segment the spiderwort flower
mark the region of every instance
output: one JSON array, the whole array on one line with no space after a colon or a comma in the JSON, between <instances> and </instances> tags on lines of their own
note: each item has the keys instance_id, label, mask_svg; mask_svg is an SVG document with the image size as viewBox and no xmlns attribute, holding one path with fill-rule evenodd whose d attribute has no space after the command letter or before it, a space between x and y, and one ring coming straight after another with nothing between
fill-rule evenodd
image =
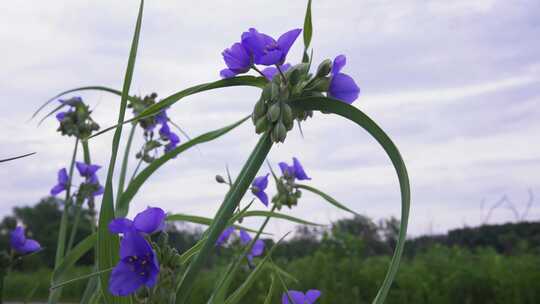
<instances>
[{"instance_id":1,"label":"spiderwort flower","mask_svg":"<svg viewBox=\"0 0 540 304\"><path fill-rule=\"evenodd\" d=\"M253 246L251 249L250 253L248 253L247 257L250 262L252 262L253 258L259 256L263 254L265 248L265 244L263 240L259 239L253 244ZM240 230L240 241L243 246L247 245L252 241L252 237L244 230Z\"/></svg>"},{"instance_id":2,"label":"spiderwort flower","mask_svg":"<svg viewBox=\"0 0 540 304\"><path fill-rule=\"evenodd\" d=\"M101 166L92 164L87 164L83 162L76 162L76 167L79 173L82 177L86 177L87 179L91 179L95 177L96 172L101 168Z\"/></svg>"},{"instance_id":3,"label":"spiderwort flower","mask_svg":"<svg viewBox=\"0 0 540 304\"><path fill-rule=\"evenodd\" d=\"M277 68L275 67L267 67L261 71L264 76L270 81L272 80L275 75L279 72ZM280 68L282 72L285 72L291 68L291 64L289 63L288 63L281 65Z\"/></svg>"},{"instance_id":4,"label":"spiderwort flower","mask_svg":"<svg viewBox=\"0 0 540 304\"><path fill-rule=\"evenodd\" d=\"M301 32L301 29L294 29L287 32L280 36L277 41L265 34L258 32L255 28L250 28L248 32L243 33L241 38L242 44L253 56L253 60L255 64L267 65L267 66L276 64L281 66L285 61L286 57L291 47Z\"/></svg>"},{"instance_id":5,"label":"spiderwort flower","mask_svg":"<svg viewBox=\"0 0 540 304\"><path fill-rule=\"evenodd\" d=\"M220 235L216 241L216 243L215 245L219 247L224 245L228 240L235 230L235 228L231 226L231 227L226 228Z\"/></svg>"},{"instance_id":6,"label":"spiderwort flower","mask_svg":"<svg viewBox=\"0 0 540 304\"><path fill-rule=\"evenodd\" d=\"M162 124L162 126L159 131L160 136L165 140L169 141L169 143L165 145L165 153L166 153L174 149L180 143L180 139L177 134L171 131L169 126L166 122Z\"/></svg>"},{"instance_id":7,"label":"spiderwort flower","mask_svg":"<svg viewBox=\"0 0 540 304\"><path fill-rule=\"evenodd\" d=\"M303 180L311 180L311 178L307 176L302 165L296 157L293 157L293 165L291 166L284 162L281 162L278 164L284 176L294 179Z\"/></svg>"},{"instance_id":8,"label":"spiderwort flower","mask_svg":"<svg viewBox=\"0 0 540 304\"><path fill-rule=\"evenodd\" d=\"M144 285L151 288L156 284L160 268L155 254L152 248L145 238L135 230L131 229L125 233L120 245L120 261L112 271L109 283L109 290L113 295L120 296L126 296L132 294L140 287Z\"/></svg>"},{"instance_id":9,"label":"spiderwort flower","mask_svg":"<svg viewBox=\"0 0 540 304\"><path fill-rule=\"evenodd\" d=\"M40 245L37 241L30 239L25 238L25 232L23 227L17 226L11 233L10 244L13 250L20 254L26 254L30 253L35 252L41 249Z\"/></svg>"},{"instance_id":10,"label":"spiderwort flower","mask_svg":"<svg viewBox=\"0 0 540 304\"><path fill-rule=\"evenodd\" d=\"M331 73L332 73L329 86L328 93L329 97L332 97L343 101L349 104L353 102L359 97L360 89L355 82L353 78L348 75L341 72L342 68L346 65L346 57L343 55L338 55L334 60Z\"/></svg>"},{"instance_id":11,"label":"spiderwort flower","mask_svg":"<svg viewBox=\"0 0 540 304\"><path fill-rule=\"evenodd\" d=\"M57 176L58 182L50 191L51 196L55 196L68 188L68 176L67 171L64 167L58 171Z\"/></svg>"},{"instance_id":12,"label":"spiderwort flower","mask_svg":"<svg viewBox=\"0 0 540 304\"><path fill-rule=\"evenodd\" d=\"M264 175L266 176L262 176L256 177L252 183L252 193L266 206L268 206L268 196L264 190L267 188L268 184L268 178L269 174Z\"/></svg>"},{"instance_id":13,"label":"spiderwort flower","mask_svg":"<svg viewBox=\"0 0 540 304\"><path fill-rule=\"evenodd\" d=\"M309 290L304 294L305 293L299 291L291 290L286 293L283 293L282 298L282 304L313 304L320 297L321 293L319 290L311 289L313 290ZM289 302L289 297L293 302Z\"/></svg>"},{"instance_id":14,"label":"spiderwort flower","mask_svg":"<svg viewBox=\"0 0 540 304\"><path fill-rule=\"evenodd\" d=\"M220 74L222 78L230 78L242 73L248 72L250 70L252 63L251 55L242 43L235 43L229 48L224 50L222 53L223 58L228 68L221 70Z\"/></svg>"}]
</instances>

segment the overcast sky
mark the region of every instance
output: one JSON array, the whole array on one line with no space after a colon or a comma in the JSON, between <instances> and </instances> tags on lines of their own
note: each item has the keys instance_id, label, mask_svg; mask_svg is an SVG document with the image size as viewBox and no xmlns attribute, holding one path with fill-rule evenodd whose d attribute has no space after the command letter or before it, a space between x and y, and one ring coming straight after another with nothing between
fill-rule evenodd
<instances>
[{"instance_id":1,"label":"overcast sky","mask_svg":"<svg viewBox=\"0 0 540 304\"><path fill-rule=\"evenodd\" d=\"M346 53L348 61L344 71L356 79L363 92L354 105L372 117L392 138L400 149L408 167L412 185L411 235L442 232L458 227L478 225L486 214L481 208L482 199L488 207L507 194L521 213L525 210L529 188L538 196L526 219L540 219L540 142L540 2L536 0L374 1L314 1L313 5L314 34L313 38L314 62ZM63 90L83 85L102 85L121 88L138 6L137 1L49 1L0 2L2 25L0 29L0 93L0 158L35 151L39 154L26 159L0 165L0 216L10 213L14 206L34 203L46 195L56 180L56 170L68 165L74 140L56 134L57 122L52 118L36 128L37 121L28 122L31 113L48 98ZM195 84L217 80L219 71L224 65L220 52L238 40L242 32L252 26L275 37L288 30L303 26L304 1L232 1L148 1L145 8L141 38L131 94L157 92L161 98ZM304 139L294 128L284 144L274 148L269 157L272 164L298 156L313 180L308 183L330 194L356 211L376 219L399 215L400 205L397 178L384 152L367 134L350 123L317 114L304 125ZM131 213L138 212L148 205L159 206L168 211L210 216L215 213L227 189L214 181L215 174L224 173L226 164L237 174L257 140L252 125L248 123L219 139L184 154L168 164L147 182L132 202ZM250 113L259 91L252 88L227 88L187 98L170 109L169 115L193 136L231 123ZM290 214L325 224L347 216L313 195L306 195ZM103 127L111 125L117 116L119 98L103 93L83 93L82 97L94 108L94 117ZM101 164L109 163L111 134L90 141L93 160ZM492 214L491 223L517 220L509 208L499 208ZM293 228L292 224L274 220L268 228L281 235ZM302 43L299 38L287 59L294 64L301 58ZM105 180L105 169L99 175Z\"/></svg>"}]
</instances>

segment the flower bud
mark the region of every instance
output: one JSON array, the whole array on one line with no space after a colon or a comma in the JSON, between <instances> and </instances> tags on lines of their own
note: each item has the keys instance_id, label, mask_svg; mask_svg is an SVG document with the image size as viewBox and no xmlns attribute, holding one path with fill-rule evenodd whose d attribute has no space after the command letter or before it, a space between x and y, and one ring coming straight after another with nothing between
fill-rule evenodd
<instances>
[{"instance_id":1,"label":"flower bud","mask_svg":"<svg viewBox=\"0 0 540 304\"><path fill-rule=\"evenodd\" d=\"M226 180L220 175L216 175L215 178L216 182L221 183L226 183Z\"/></svg>"},{"instance_id":2,"label":"flower bud","mask_svg":"<svg viewBox=\"0 0 540 304\"><path fill-rule=\"evenodd\" d=\"M282 121L285 126L287 130L291 130L293 126L294 122L294 120L292 110L290 106L288 104L284 103L282 106L281 111L282 109Z\"/></svg>"},{"instance_id":3,"label":"flower bud","mask_svg":"<svg viewBox=\"0 0 540 304\"><path fill-rule=\"evenodd\" d=\"M255 105L254 110L253 112L256 119L261 117L265 115L266 111L266 109L265 100L261 97L257 103Z\"/></svg>"},{"instance_id":4,"label":"flower bud","mask_svg":"<svg viewBox=\"0 0 540 304\"><path fill-rule=\"evenodd\" d=\"M279 102L277 102L272 105L267 113L267 117L270 122L276 122L279 118L281 110Z\"/></svg>"},{"instance_id":5,"label":"flower bud","mask_svg":"<svg viewBox=\"0 0 540 304\"><path fill-rule=\"evenodd\" d=\"M274 127L271 134L272 140L277 143L278 142L284 142L285 138L286 138L287 132L286 128L282 122L280 120Z\"/></svg>"},{"instance_id":6,"label":"flower bud","mask_svg":"<svg viewBox=\"0 0 540 304\"><path fill-rule=\"evenodd\" d=\"M330 80L328 77L324 77L322 78L318 78L310 85L309 89L318 92L327 92L330 84Z\"/></svg>"},{"instance_id":7,"label":"flower bud","mask_svg":"<svg viewBox=\"0 0 540 304\"><path fill-rule=\"evenodd\" d=\"M273 100L277 100L279 99L280 91L280 87L279 89L280 84L276 82L272 81L274 82L271 82L271 99Z\"/></svg>"},{"instance_id":8,"label":"flower bud","mask_svg":"<svg viewBox=\"0 0 540 304\"><path fill-rule=\"evenodd\" d=\"M327 76L330 72L332 67L332 62L330 59L326 59L319 65L315 77L320 78L318 77L323 77Z\"/></svg>"},{"instance_id":9,"label":"flower bud","mask_svg":"<svg viewBox=\"0 0 540 304\"><path fill-rule=\"evenodd\" d=\"M256 133L258 134L262 133L268 129L269 123L265 116L263 116L256 121L255 125L256 129Z\"/></svg>"},{"instance_id":10,"label":"flower bud","mask_svg":"<svg viewBox=\"0 0 540 304\"><path fill-rule=\"evenodd\" d=\"M293 197L292 195L288 197L287 202L288 205L291 206L297 205L298 200L294 195Z\"/></svg>"}]
</instances>

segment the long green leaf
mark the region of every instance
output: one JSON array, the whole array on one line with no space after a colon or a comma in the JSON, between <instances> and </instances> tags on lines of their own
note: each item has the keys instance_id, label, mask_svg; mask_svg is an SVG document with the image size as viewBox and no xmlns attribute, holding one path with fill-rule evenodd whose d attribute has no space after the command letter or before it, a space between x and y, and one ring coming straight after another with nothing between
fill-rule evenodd
<instances>
[{"instance_id":1,"label":"long green leaf","mask_svg":"<svg viewBox=\"0 0 540 304\"><path fill-rule=\"evenodd\" d=\"M79 259L91 249L93 248L96 242L97 236L95 233L90 235L80 242L73 248L69 252L64 258L60 264L54 271L52 275L52 281L53 285L58 284L63 276L64 276L66 271L70 269Z\"/></svg>"},{"instance_id":2,"label":"long green leaf","mask_svg":"<svg viewBox=\"0 0 540 304\"><path fill-rule=\"evenodd\" d=\"M83 86L85 87L80 87L64 91L56 95L48 100L37 109L33 114L31 118L35 118L40 111L42 110L48 105L55 100L67 94L80 91L90 90L94 90L107 92L121 96L122 92L118 90L110 88L103 86ZM129 96L128 99L130 100L134 100L134 97ZM55 112L49 113L46 117L51 115Z\"/></svg>"},{"instance_id":3,"label":"long green leaf","mask_svg":"<svg viewBox=\"0 0 540 304\"><path fill-rule=\"evenodd\" d=\"M182 214L177 214L179 213L167 216L167 221L182 221L209 226L213 223L213 219L206 217L192 215ZM237 229L241 229L252 232L257 232L257 231L243 226L234 224L233 226Z\"/></svg>"},{"instance_id":4,"label":"long green leaf","mask_svg":"<svg viewBox=\"0 0 540 304\"><path fill-rule=\"evenodd\" d=\"M273 252L279 245L285 236L277 242L269 251L265 257L259 262L255 268L246 279L242 284L225 302L225 304L235 304L240 302L244 295L248 292L251 287L255 282L262 272L265 267L266 263L270 261Z\"/></svg>"},{"instance_id":5,"label":"long green leaf","mask_svg":"<svg viewBox=\"0 0 540 304\"><path fill-rule=\"evenodd\" d=\"M0 163L5 162L6 162L22 158L30 156L36 154L36 152L31 152L33 153L28 153L26 154L13 157L4 159L0 159Z\"/></svg>"},{"instance_id":6,"label":"long green leaf","mask_svg":"<svg viewBox=\"0 0 540 304\"><path fill-rule=\"evenodd\" d=\"M137 177L130 182L127 188L122 194L117 205L117 216L122 217L128 213L130 202L138 191L146 181L153 173L170 160L174 158L181 153L196 145L213 140L227 133L243 123L250 117L248 116L230 125L213 131L208 132L188 141L165 154L151 163L142 171L137 176Z\"/></svg>"},{"instance_id":7,"label":"long green leaf","mask_svg":"<svg viewBox=\"0 0 540 304\"><path fill-rule=\"evenodd\" d=\"M296 184L296 187L302 189L307 190L316 194L320 196L327 201L333 205L341 209L349 212L355 215L360 215L351 209L340 203L336 200L327 194L313 187L301 184Z\"/></svg>"},{"instance_id":8,"label":"long green leaf","mask_svg":"<svg viewBox=\"0 0 540 304\"><path fill-rule=\"evenodd\" d=\"M117 125L109 127L93 135L92 137L98 136L113 129L117 128L119 124L123 123L124 124L136 121L156 114L165 109L166 109L185 97L198 93L215 89L236 86L245 86L262 88L267 82L267 80L261 77L247 76L240 76L232 78L219 80L214 82L197 85L175 93L163 99L157 103L147 108L137 116L128 120L122 122Z\"/></svg>"},{"instance_id":9,"label":"long green leaf","mask_svg":"<svg viewBox=\"0 0 540 304\"><path fill-rule=\"evenodd\" d=\"M141 0L127 66L124 81L118 118L119 127L117 127L113 137L111 155L100 212L97 241L97 254L96 256L99 272L109 269L118 261L119 241L118 236L109 233L107 226L110 221L115 218L113 190L113 185L114 169L117 157L119 144L122 133L122 123L124 120L127 104L136 58L143 14L144 0ZM101 289L105 303L130 303L129 298L121 297L116 297L109 293L107 286L109 281L110 274L107 271L100 274Z\"/></svg>"},{"instance_id":10,"label":"long green leaf","mask_svg":"<svg viewBox=\"0 0 540 304\"><path fill-rule=\"evenodd\" d=\"M318 111L336 114L352 121L364 129L377 140L389 157L394 167L397 174L400 186L401 196L401 219L399 235L397 244L386 276L381 286L373 303L378 304L383 304L398 270L405 244L410 208L410 189L409 180L406 167L398 149L385 132L372 120L365 114L356 108L343 102L333 99L321 97L313 97L311 98L304 98L293 101L292 103L297 109Z\"/></svg>"},{"instance_id":11,"label":"long green leaf","mask_svg":"<svg viewBox=\"0 0 540 304\"><path fill-rule=\"evenodd\" d=\"M186 303L194 284L196 278L210 253L214 248L217 239L228 223L240 201L246 192L269 152L272 146L269 133L265 133L261 137L258 143L245 164L225 198L216 215L212 224L207 231L207 239L204 243L201 249L189 266L182 278L177 289L177 294L176 303Z\"/></svg>"},{"instance_id":12,"label":"long green leaf","mask_svg":"<svg viewBox=\"0 0 540 304\"><path fill-rule=\"evenodd\" d=\"M312 1L310 0L308 2L308 3L305 16L303 32L304 48L303 60L301 60L305 63L309 62L309 57L307 51L310 45L312 37L312 22L311 5Z\"/></svg>"},{"instance_id":13,"label":"long green leaf","mask_svg":"<svg viewBox=\"0 0 540 304\"><path fill-rule=\"evenodd\" d=\"M268 217L281 219L297 223L302 225L319 226L325 226L323 225L308 221L281 213L267 211L261 210L254 210L252 211L248 211L240 218L251 217Z\"/></svg>"},{"instance_id":14,"label":"long green leaf","mask_svg":"<svg viewBox=\"0 0 540 304\"><path fill-rule=\"evenodd\" d=\"M271 304L272 300L272 297L275 291L275 276L272 272L271 277L271 281L269 289L267 295L265 299L264 304Z\"/></svg>"}]
</instances>

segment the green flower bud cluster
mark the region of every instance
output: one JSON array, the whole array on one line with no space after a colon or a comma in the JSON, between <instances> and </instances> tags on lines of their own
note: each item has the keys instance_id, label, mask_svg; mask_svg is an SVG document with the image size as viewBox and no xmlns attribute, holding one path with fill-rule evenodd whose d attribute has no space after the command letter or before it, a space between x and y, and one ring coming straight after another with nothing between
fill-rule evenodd
<instances>
[{"instance_id":1,"label":"green flower bud cluster","mask_svg":"<svg viewBox=\"0 0 540 304\"><path fill-rule=\"evenodd\" d=\"M276 205L279 211L284 206L291 208L297 205L299 200L302 196L302 192L296 188L294 182L294 178L290 178L286 176L282 176L276 183L277 189L277 193L272 199L272 203Z\"/></svg>"},{"instance_id":2,"label":"green flower bud cluster","mask_svg":"<svg viewBox=\"0 0 540 304\"><path fill-rule=\"evenodd\" d=\"M65 102L71 109L60 114L64 114L60 120L60 125L57 130L63 135L70 136L74 136L80 139L88 138L94 131L98 131L100 127L90 116L92 112L89 108L89 106L85 104L78 98L74 98Z\"/></svg>"},{"instance_id":3,"label":"green flower bud cluster","mask_svg":"<svg viewBox=\"0 0 540 304\"><path fill-rule=\"evenodd\" d=\"M156 98L158 97L157 93L152 93L149 95L147 95L141 98L137 96L129 100L128 108L132 108L135 115L139 115L141 113L146 109L156 103ZM156 125L155 116L150 116L152 117L147 117L138 121L139 125L145 130L151 129L152 127Z\"/></svg>"},{"instance_id":4,"label":"green flower bud cluster","mask_svg":"<svg viewBox=\"0 0 540 304\"><path fill-rule=\"evenodd\" d=\"M168 244L168 234L165 232L161 232L158 238L157 242L152 242L152 246L155 250L156 256L159 262L160 270L158 280L158 284L152 292L152 294L145 303L153 303L157 304L162 303L174 303L175 292L178 278L178 274L180 274L181 264L180 255L177 250Z\"/></svg>"},{"instance_id":5,"label":"green flower bud cluster","mask_svg":"<svg viewBox=\"0 0 540 304\"><path fill-rule=\"evenodd\" d=\"M302 122L314 114L310 111L303 111L293 110L292 104L292 100L302 97L317 96L324 96L323 93L328 91L330 80L329 76L332 65L332 61L328 59L320 64L315 75L309 73L310 64L306 63L301 63L294 66L284 73L277 73L269 83L264 88L259 100L255 105L252 115L252 120L258 134L269 131L273 142L284 142L288 132L293 128L295 119Z\"/></svg>"},{"instance_id":6,"label":"green flower bud cluster","mask_svg":"<svg viewBox=\"0 0 540 304\"><path fill-rule=\"evenodd\" d=\"M145 138L146 140L142 147L140 151L136 153L136 158L139 159L147 163L150 163L155 160L155 156L151 155L153 150L154 152L155 150L163 145L159 140L153 139L153 133L148 133L150 134L145 134ZM155 152L154 155L156 154Z\"/></svg>"}]
</instances>

